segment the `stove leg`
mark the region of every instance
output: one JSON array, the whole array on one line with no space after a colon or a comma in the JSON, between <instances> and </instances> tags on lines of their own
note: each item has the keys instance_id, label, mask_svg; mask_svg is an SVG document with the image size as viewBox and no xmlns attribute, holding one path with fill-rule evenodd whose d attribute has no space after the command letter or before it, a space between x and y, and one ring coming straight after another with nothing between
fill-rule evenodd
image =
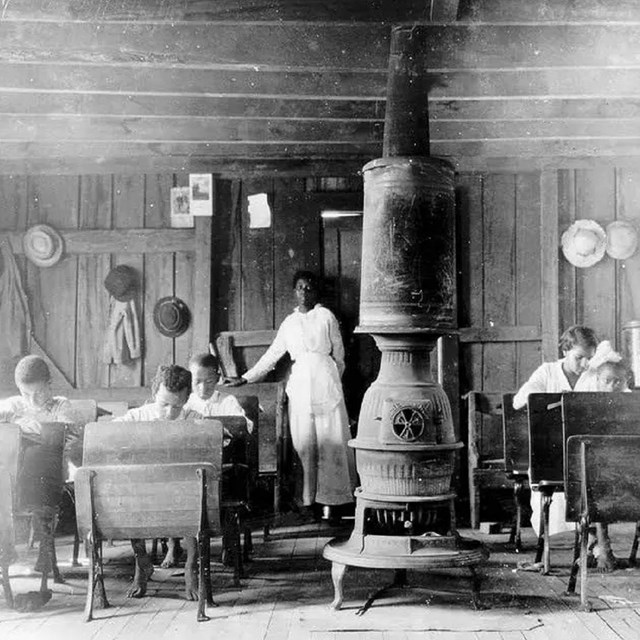
<instances>
[{"instance_id":1,"label":"stove leg","mask_svg":"<svg viewBox=\"0 0 640 640\"><path fill-rule=\"evenodd\" d=\"M484 610L488 608L487 605L483 604L480 600L480 591L482 580L482 574L477 568L473 566L469 566L472 582L472 604L475 610Z\"/></svg>"},{"instance_id":2,"label":"stove leg","mask_svg":"<svg viewBox=\"0 0 640 640\"><path fill-rule=\"evenodd\" d=\"M337 611L341 608L343 601L343 582L347 567L347 565L335 562L332 562L331 574L334 587L334 599L329 607Z\"/></svg>"}]
</instances>

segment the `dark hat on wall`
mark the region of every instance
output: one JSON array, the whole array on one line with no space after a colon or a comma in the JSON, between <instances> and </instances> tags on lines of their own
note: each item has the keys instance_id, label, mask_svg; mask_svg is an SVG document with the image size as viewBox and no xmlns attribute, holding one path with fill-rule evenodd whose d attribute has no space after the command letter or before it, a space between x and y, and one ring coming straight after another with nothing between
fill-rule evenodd
<instances>
[{"instance_id":1,"label":"dark hat on wall","mask_svg":"<svg viewBox=\"0 0 640 640\"><path fill-rule=\"evenodd\" d=\"M138 275L135 269L127 265L116 265L107 275L104 281L104 286L113 298L121 302L125 302L133 298L138 287Z\"/></svg>"},{"instance_id":2,"label":"dark hat on wall","mask_svg":"<svg viewBox=\"0 0 640 640\"><path fill-rule=\"evenodd\" d=\"M26 257L34 264L40 267L48 267L52 266L58 262L62 256L64 249L64 241L59 232L49 225L45 224L39 224L31 227L24 233L23 240L23 247Z\"/></svg>"},{"instance_id":3,"label":"dark hat on wall","mask_svg":"<svg viewBox=\"0 0 640 640\"><path fill-rule=\"evenodd\" d=\"M170 296L159 299L154 308L153 315L155 326L162 335L173 338L180 336L186 331L190 323L191 315L189 309L184 301L174 296Z\"/></svg>"}]
</instances>

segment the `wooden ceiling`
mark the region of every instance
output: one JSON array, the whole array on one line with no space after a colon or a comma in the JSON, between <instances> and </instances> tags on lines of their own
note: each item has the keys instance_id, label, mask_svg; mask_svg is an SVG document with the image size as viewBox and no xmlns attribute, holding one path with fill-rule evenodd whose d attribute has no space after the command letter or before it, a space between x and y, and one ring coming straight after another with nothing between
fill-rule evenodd
<instances>
[{"instance_id":1,"label":"wooden ceiling","mask_svg":"<svg viewBox=\"0 0 640 640\"><path fill-rule=\"evenodd\" d=\"M506 157L544 164L556 158L630 157L640 156L640 3L636 0L333 0L266 1L219 0L4 0L0 5L0 173L83 173L205 170L223 174L270 171L334 174L353 171L381 153L390 27L394 24L426 24L433 40L429 66L432 153L453 158L462 168L503 164Z\"/></svg>"}]
</instances>

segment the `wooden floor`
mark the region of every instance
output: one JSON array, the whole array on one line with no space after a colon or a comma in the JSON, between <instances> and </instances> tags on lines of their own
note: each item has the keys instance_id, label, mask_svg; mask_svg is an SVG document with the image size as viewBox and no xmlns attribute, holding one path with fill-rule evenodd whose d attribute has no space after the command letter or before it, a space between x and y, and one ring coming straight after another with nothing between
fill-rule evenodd
<instances>
[{"instance_id":1,"label":"wooden floor","mask_svg":"<svg viewBox=\"0 0 640 640\"><path fill-rule=\"evenodd\" d=\"M577 599L564 596L571 554L572 535L564 534L553 539L554 575L544 576L519 569L518 564L533 557L533 536L527 531L525 554L517 555L507 550L506 535L486 535L464 530L461 534L484 539L492 553L483 575L482 598L488 609L476 611L471 607L469 574L455 570L427 573L409 572L410 588L397 591L378 601L361 617L354 614L369 594L390 581L392 574L388 571L349 569L345 579L345 607L336 613L327 608L333 596L329 563L322 558L322 546L334 535L349 532L320 525L275 530L267 543L256 534L254 557L240 588L233 587L231 572L217 563L214 568L214 596L219 607L207 610L212 619L202 624L195 621L195 603L182 599L180 569L156 569L146 598L130 601L124 596L131 575L132 559L128 545L122 542L105 548L107 592L111 607L97 612L94 622L81 622L86 588L86 567L72 570L64 560L70 557L70 538L59 539L58 549L66 584L55 585L52 599L42 610L26 614L8 610L0 599L0 638L9 640L34 639L90 640L184 638L195 640L201 638L347 640L541 640L640 639L640 569L624 569L605 576L593 574L590 579L590 599L595 612L580 612ZM19 561L12 566L12 584L16 594L38 589L38 575L31 573L35 553L19 547ZM620 525L612 527L614 551L622 557L628 554L633 527ZM216 544L214 558L218 557L220 543Z\"/></svg>"}]
</instances>

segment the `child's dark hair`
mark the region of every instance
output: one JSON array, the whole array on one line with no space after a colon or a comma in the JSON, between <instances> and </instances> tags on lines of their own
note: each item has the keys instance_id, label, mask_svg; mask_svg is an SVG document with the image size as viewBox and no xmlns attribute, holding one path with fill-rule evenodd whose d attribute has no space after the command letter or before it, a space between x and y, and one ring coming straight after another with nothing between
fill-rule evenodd
<instances>
[{"instance_id":1,"label":"child's dark hair","mask_svg":"<svg viewBox=\"0 0 640 640\"><path fill-rule=\"evenodd\" d=\"M559 342L559 348L562 353L569 351L576 346L579 346L586 349L596 349L598 344L598 340L594 331L588 327L580 325L575 325L568 328L561 336Z\"/></svg>"},{"instance_id":2,"label":"child's dark hair","mask_svg":"<svg viewBox=\"0 0 640 640\"><path fill-rule=\"evenodd\" d=\"M190 371L178 365L173 364L171 365L163 365L159 366L151 385L152 394L155 395L159 389L160 385L164 385L166 389L172 393L178 393L184 390L191 391L192 377Z\"/></svg>"},{"instance_id":3,"label":"child's dark hair","mask_svg":"<svg viewBox=\"0 0 640 640\"><path fill-rule=\"evenodd\" d=\"M217 372L219 372L219 363L218 358L210 353L201 353L192 356L188 364L189 367L194 366L208 368L213 369Z\"/></svg>"},{"instance_id":4,"label":"child's dark hair","mask_svg":"<svg viewBox=\"0 0 640 640\"><path fill-rule=\"evenodd\" d=\"M27 355L18 362L14 371L14 377L16 384L47 383L51 381L51 377L50 370L45 360L41 357L37 355Z\"/></svg>"},{"instance_id":5,"label":"child's dark hair","mask_svg":"<svg viewBox=\"0 0 640 640\"><path fill-rule=\"evenodd\" d=\"M292 288L295 289L298 282L300 279L306 280L312 285L314 289L318 290L319 286L318 278L315 273L307 270L299 270L294 273L292 284Z\"/></svg>"}]
</instances>

